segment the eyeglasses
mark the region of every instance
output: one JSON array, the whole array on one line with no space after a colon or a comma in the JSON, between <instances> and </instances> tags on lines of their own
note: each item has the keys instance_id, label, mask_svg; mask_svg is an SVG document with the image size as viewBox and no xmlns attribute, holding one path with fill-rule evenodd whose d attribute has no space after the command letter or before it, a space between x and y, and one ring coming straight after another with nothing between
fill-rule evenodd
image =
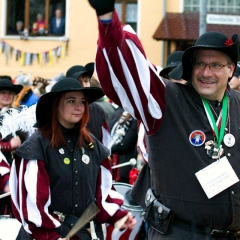
<instances>
[{"instance_id":1,"label":"eyeglasses","mask_svg":"<svg viewBox=\"0 0 240 240\"><path fill-rule=\"evenodd\" d=\"M209 63L209 64L202 62L194 62L193 65L194 68L195 66L195 69L200 70L204 70L206 66L209 66L210 70L214 72L221 70L222 68L228 65L228 64L223 65L225 64L215 63Z\"/></svg>"}]
</instances>

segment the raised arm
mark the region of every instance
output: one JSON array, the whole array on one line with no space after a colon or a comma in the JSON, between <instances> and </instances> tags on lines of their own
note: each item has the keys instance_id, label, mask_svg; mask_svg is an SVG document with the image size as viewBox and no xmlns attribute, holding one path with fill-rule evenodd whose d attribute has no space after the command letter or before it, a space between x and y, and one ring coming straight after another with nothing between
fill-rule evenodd
<instances>
[{"instance_id":1,"label":"raised arm","mask_svg":"<svg viewBox=\"0 0 240 240\"><path fill-rule=\"evenodd\" d=\"M145 128L149 134L156 132L160 125L163 112L165 108L165 85L161 78L159 77L155 67L147 58L141 43L133 29L128 24L122 27L116 12L115 10L108 12L103 12L104 6L99 10L96 3L100 0L89 0L90 4L95 8L98 15L101 15L98 17L99 25L98 23L99 33L98 46L96 58L96 70L102 87L105 94L117 104L121 106L135 118L139 119L144 124ZM110 5L113 3L112 9L114 9L114 1L108 0L104 0L101 5L109 6L105 9L111 9Z\"/></svg>"}]
</instances>

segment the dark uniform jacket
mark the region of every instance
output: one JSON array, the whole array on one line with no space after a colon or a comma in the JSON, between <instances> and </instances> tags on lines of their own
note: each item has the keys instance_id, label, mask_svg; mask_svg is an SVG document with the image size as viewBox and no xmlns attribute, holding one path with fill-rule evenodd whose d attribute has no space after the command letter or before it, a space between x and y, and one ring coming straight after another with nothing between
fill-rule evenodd
<instances>
[{"instance_id":1,"label":"dark uniform jacket","mask_svg":"<svg viewBox=\"0 0 240 240\"><path fill-rule=\"evenodd\" d=\"M156 67L148 59L141 43L135 32L128 26L121 26L117 13L114 10L111 22L105 23L99 22L99 34L96 58L96 69L103 91L113 102L122 107L134 117L142 122L145 128L147 137L147 150L149 154L148 159L151 177L151 186L154 192L168 208L172 209L176 217L190 222L192 226L199 226L205 229L223 229L240 230L240 181L210 199L206 195L195 175L195 173L208 166L215 161L207 155L205 144L198 146L192 145L189 138L193 131L202 131L206 137L205 143L213 139L213 133L200 96L191 85L181 85L159 77ZM240 93L233 90L228 86L229 102L229 115L225 132L234 135L236 141L234 147L228 147L223 143L224 154L238 177L240 178L240 103ZM210 102L218 115L220 111L216 108L221 108L218 103ZM151 239L161 239L157 237Z\"/></svg>"},{"instance_id":2,"label":"dark uniform jacket","mask_svg":"<svg viewBox=\"0 0 240 240\"><path fill-rule=\"evenodd\" d=\"M79 149L77 145L78 141L78 128L68 129L62 129L67 145L57 149L50 146L49 139L42 137L41 132L37 131L32 135L15 151L16 165L18 170L20 160L23 158L26 162L29 160L36 161L39 169L38 172L43 171L41 162L44 161L44 168L47 172L47 176L35 185L33 183L32 187L35 187L41 201L48 196L48 192L44 193L42 187L49 184L51 202L48 208L49 213L53 216L58 217L53 213L56 211L79 218L91 202L96 202L96 195L101 196L97 187L98 182L101 181L98 177L102 161L108 158L110 151L92 136L94 142L90 145L94 147L87 146ZM86 229L84 229L76 234L82 238L90 239ZM101 224L96 222L96 233L102 235ZM38 204L40 213L42 217L46 215L45 210L41 206L42 202ZM56 228L56 232L60 234L66 230L62 227ZM84 162L82 157L85 153L89 158L89 162ZM32 228L31 231L34 231L35 236L38 236L36 228L29 223ZM16 216L20 221L18 211L15 211ZM53 223L49 221L49 228L54 228L51 224ZM28 206L27 211L32 211ZM42 226L42 231L44 231L44 226ZM22 229L20 234L23 234Z\"/></svg>"},{"instance_id":3,"label":"dark uniform jacket","mask_svg":"<svg viewBox=\"0 0 240 240\"><path fill-rule=\"evenodd\" d=\"M58 211L67 214L72 214L79 217L90 203L95 200L96 188L96 181L101 161L107 158L110 152L97 141L94 142L94 148L85 147L84 152L90 159L89 163L85 164L81 159L83 154L77 147L77 139L73 139L72 135L65 132L67 144L65 147L58 149L53 149L49 144L49 140L42 137L39 131L31 136L29 140L16 150L15 154L19 157L27 159L40 159L46 162L46 166L49 176L50 181L51 197L52 201L50 207L51 212ZM85 181L87 177L89 181ZM76 131L76 128L71 130ZM60 194L62 198L59 198Z\"/></svg>"},{"instance_id":4,"label":"dark uniform jacket","mask_svg":"<svg viewBox=\"0 0 240 240\"><path fill-rule=\"evenodd\" d=\"M195 173L209 165L215 161L207 155L204 145L197 147L192 145L189 140L190 133L195 130L200 130L204 132L206 136L206 141L213 140L212 130L206 115L202 101L198 94L191 85L173 84L166 81L166 101L167 103L162 123L159 131L148 138L149 163L152 176L152 188L156 195L160 196L164 204L173 210L176 216L180 218L197 224L201 226L207 226L210 228L223 229L231 224L230 229L240 230L240 182L237 183L210 199L208 199L196 177ZM239 160L240 152L240 120L240 93L229 88L229 100L230 122L229 119L225 131L234 135L236 142L233 147L228 147L222 143L224 150L224 154L228 159L236 174L240 179L240 164ZM222 106L216 103L215 109L219 112Z\"/></svg>"}]
</instances>

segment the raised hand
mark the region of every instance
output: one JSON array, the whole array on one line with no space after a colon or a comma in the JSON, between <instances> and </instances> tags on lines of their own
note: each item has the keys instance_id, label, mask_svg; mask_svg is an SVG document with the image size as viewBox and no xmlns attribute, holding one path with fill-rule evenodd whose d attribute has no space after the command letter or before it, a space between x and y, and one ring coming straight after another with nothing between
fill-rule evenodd
<instances>
[{"instance_id":1,"label":"raised hand","mask_svg":"<svg viewBox=\"0 0 240 240\"><path fill-rule=\"evenodd\" d=\"M107 13L112 12L114 9L115 0L88 0L91 6L95 9L98 16L103 15Z\"/></svg>"}]
</instances>

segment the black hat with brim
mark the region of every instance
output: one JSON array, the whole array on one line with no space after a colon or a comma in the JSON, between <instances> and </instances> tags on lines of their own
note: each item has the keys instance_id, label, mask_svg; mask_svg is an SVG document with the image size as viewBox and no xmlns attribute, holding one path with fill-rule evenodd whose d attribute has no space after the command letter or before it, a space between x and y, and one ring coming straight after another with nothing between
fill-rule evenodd
<instances>
[{"instance_id":1,"label":"black hat with brim","mask_svg":"<svg viewBox=\"0 0 240 240\"><path fill-rule=\"evenodd\" d=\"M238 61L237 64L235 71L233 75L239 78L240 76L240 61Z\"/></svg>"},{"instance_id":2,"label":"black hat with brim","mask_svg":"<svg viewBox=\"0 0 240 240\"><path fill-rule=\"evenodd\" d=\"M101 88L95 87L88 87L84 88L79 82L79 81L74 78L70 78L64 77L58 82L54 84L50 92L43 94L39 99L37 103L36 110L36 116L37 124L35 124L35 127L40 127L46 124L50 119L49 120L50 113L52 109L52 105L56 97L57 97L64 93L69 92L80 91L84 93L84 95L88 102L90 104L95 101L104 96L104 94Z\"/></svg>"},{"instance_id":3,"label":"black hat with brim","mask_svg":"<svg viewBox=\"0 0 240 240\"><path fill-rule=\"evenodd\" d=\"M9 79L1 78L0 81L0 90L6 90L14 92L16 94L18 94L23 88L23 86L22 85L14 84Z\"/></svg>"},{"instance_id":4,"label":"black hat with brim","mask_svg":"<svg viewBox=\"0 0 240 240\"><path fill-rule=\"evenodd\" d=\"M175 80L181 80L182 78L182 70L183 72L182 67L182 63L181 63L170 72L168 74L169 77Z\"/></svg>"},{"instance_id":5,"label":"black hat with brim","mask_svg":"<svg viewBox=\"0 0 240 240\"><path fill-rule=\"evenodd\" d=\"M159 74L161 77L165 77L165 76L170 74L168 73L172 71L171 69L176 67L180 65L182 61L182 57L184 52L182 51L176 51L172 53L168 56L167 61L167 66L161 70Z\"/></svg>"},{"instance_id":6,"label":"black hat with brim","mask_svg":"<svg viewBox=\"0 0 240 240\"><path fill-rule=\"evenodd\" d=\"M192 65L193 55L196 50L201 49L211 49L222 52L229 56L232 60L236 67L237 64L239 47L239 39L238 34L235 34L230 38L223 34L218 32L208 32L201 35L193 46L185 50L185 51L182 58L182 63L171 72L171 74L176 77L173 79L179 79L181 78L185 80L191 80L192 70Z\"/></svg>"},{"instance_id":7,"label":"black hat with brim","mask_svg":"<svg viewBox=\"0 0 240 240\"><path fill-rule=\"evenodd\" d=\"M69 68L66 74L66 77L70 77L75 78L77 79L80 76L84 74L85 75L89 76L91 78L93 74L94 70L94 63L92 62L87 64L84 66L78 65L72 66L74 67Z\"/></svg>"}]
</instances>

